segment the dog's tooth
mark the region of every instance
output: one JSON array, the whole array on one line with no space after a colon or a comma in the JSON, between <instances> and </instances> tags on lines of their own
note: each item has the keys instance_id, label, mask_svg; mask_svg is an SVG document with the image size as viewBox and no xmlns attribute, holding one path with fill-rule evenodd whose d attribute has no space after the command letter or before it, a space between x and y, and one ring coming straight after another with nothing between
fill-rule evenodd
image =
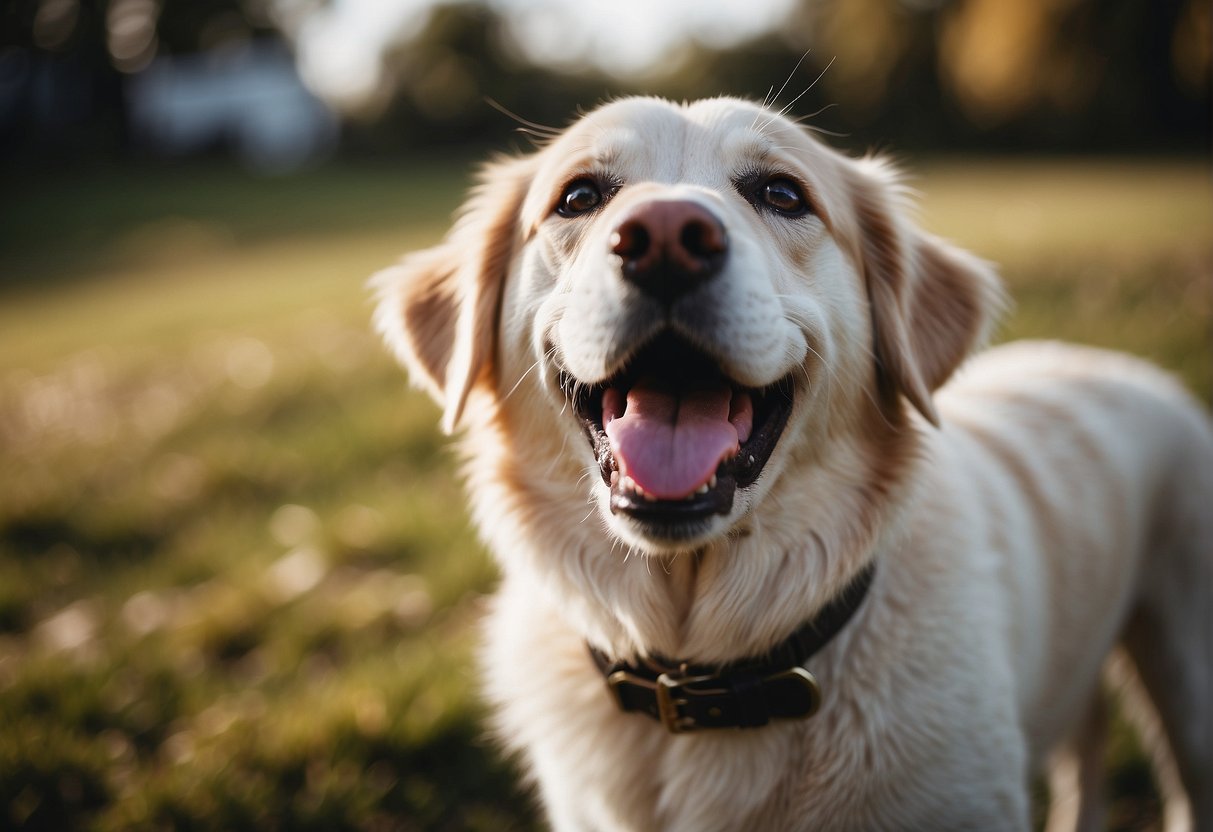
<instances>
[{"instance_id":1,"label":"dog's tooth","mask_svg":"<svg viewBox=\"0 0 1213 832\"><path fill-rule=\"evenodd\" d=\"M749 463L752 464L755 462L755 458L753 455L749 455Z\"/></svg>"},{"instance_id":2,"label":"dog's tooth","mask_svg":"<svg viewBox=\"0 0 1213 832\"><path fill-rule=\"evenodd\" d=\"M610 484L612 488L616 487L618 485L620 476L618 471L611 471L610 476Z\"/></svg>"},{"instance_id":3,"label":"dog's tooth","mask_svg":"<svg viewBox=\"0 0 1213 832\"><path fill-rule=\"evenodd\" d=\"M705 483L698 488L695 494L702 495L708 493L709 489L709 484ZM687 498L690 499L690 497Z\"/></svg>"},{"instance_id":4,"label":"dog's tooth","mask_svg":"<svg viewBox=\"0 0 1213 832\"><path fill-rule=\"evenodd\" d=\"M717 484L717 477L714 473L708 483L708 488L715 488Z\"/></svg>"},{"instance_id":5,"label":"dog's tooth","mask_svg":"<svg viewBox=\"0 0 1213 832\"><path fill-rule=\"evenodd\" d=\"M633 492L648 502L656 502L657 498L647 492L629 476L624 476L622 480L622 486L623 490Z\"/></svg>"},{"instance_id":6,"label":"dog's tooth","mask_svg":"<svg viewBox=\"0 0 1213 832\"><path fill-rule=\"evenodd\" d=\"M642 487L629 477L625 478L625 487L633 490L638 495L648 502L656 502L657 498L645 491Z\"/></svg>"}]
</instances>

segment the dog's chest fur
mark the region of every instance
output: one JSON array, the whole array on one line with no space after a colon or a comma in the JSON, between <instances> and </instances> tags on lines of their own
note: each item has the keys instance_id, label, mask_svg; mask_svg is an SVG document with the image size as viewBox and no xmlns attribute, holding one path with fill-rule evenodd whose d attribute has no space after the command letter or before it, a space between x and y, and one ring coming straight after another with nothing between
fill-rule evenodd
<instances>
[{"instance_id":1,"label":"dog's chest fur","mask_svg":"<svg viewBox=\"0 0 1213 832\"><path fill-rule=\"evenodd\" d=\"M854 828L998 828L1016 815L1014 784L1008 784L997 818L975 816L973 806L990 806L991 786L1015 747L1012 685L1002 684L1003 697L977 697L965 681L1001 647L986 640L989 621L967 621L977 608L953 594L967 577L946 566L947 552L929 549L912 560L881 565L878 581L864 609L836 640L808 664L825 689L824 709L810 721L673 736L644 716L618 712L587 652L582 635L566 623L567 614L535 592L535 582L516 574L505 581L486 626L486 692L498 710L497 728L510 745L524 751L540 782L555 827L575 829L697 830L823 828L843 817L855 818ZM620 581L641 580L652 586L668 585L669 577L636 558L621 567ZM753 550L765 541L757 534L716 555L738 562L772 556ZM970 791L983 800L951 801L934 794L930 783L950 782L953 796ZM952 666L927 670L941 650L956 656ZM785 556L809 558L815 554L806 551ZM977 734L993 741L974 744ZM985 756L996 747L1000 760Z\"/></svg>"}]
</instances>

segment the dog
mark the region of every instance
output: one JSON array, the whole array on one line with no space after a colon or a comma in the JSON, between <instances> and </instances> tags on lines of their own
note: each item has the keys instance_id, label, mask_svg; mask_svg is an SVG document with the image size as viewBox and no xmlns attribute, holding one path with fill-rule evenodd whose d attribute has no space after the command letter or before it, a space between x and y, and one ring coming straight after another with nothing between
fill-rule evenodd
<instances>
[{"instance_id":1,"label":"dog","mask_svg":"<svg viewBox=\"0 0 1213 832\"><path fill-rule=\"evenodd\" d=\"M1111 664L1149 697L1168 828L1213 830L1213 431L1206 411L1168 375L1130 356L1054 343L1016 343L978 353L1005 301L992 266L918 228L895 169L877 158L851 159L815 140L806 129L761 106L727 97L684 104L631 97L603 105L528 155L490 161L445 240L376 275L376 325L412 378L440 404L444 430L458 433L474 520L504 574L485 625L484 678L498 733L533 777L555 830L1020 830L1030 828L1034 779L1047 772L1052 798L1047 828L1101 829L1104 669Z\"/></svg>"}]
</instances>

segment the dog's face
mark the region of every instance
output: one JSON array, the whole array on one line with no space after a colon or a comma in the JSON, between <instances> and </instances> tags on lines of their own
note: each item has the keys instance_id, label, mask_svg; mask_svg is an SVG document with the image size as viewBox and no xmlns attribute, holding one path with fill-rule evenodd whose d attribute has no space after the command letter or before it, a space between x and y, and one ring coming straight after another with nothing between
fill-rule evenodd
<instances>
[{"instance_id":1,"label":"dog's face","mask_svg":"<svg viewBox=\"0 0 1213 832\"><path fill-rule=\"evenodd\" d=\"M688 550L727 533L760 507L772 483L827 463L825 449L862 443L873 410L886 427L902 428L902 395L933 422L930 395L980 337L998 296L997 282L981 263L924 235L905 220L893 177L878 163L849 160L813 140L805 130L757 106L725 98L680 106L653 99L628 99L604 107L577 122L540 152L491 167L446 241L381 276L378 323L417 380L444 404L448 429L459 421L469 393L479 389L516 429L520 458L537 471L581 471L563 487L587 491L612 534L644 553Z\"/></svg>"}]
</instances>

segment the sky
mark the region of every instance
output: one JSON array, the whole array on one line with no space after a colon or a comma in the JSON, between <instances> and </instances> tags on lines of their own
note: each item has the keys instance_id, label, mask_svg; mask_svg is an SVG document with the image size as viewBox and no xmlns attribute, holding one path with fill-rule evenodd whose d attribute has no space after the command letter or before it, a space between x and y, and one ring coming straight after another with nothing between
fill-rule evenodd
<instances>
[{"instance_id":1,"label":"sky","mask_svg":"<svg viewBox=\"0 0 1213 832\"><path fill-rule=\"evenodd\" d=\"M482 0L506 19L509 33L527 59L563 71L588 63L617 76L635 76L658 65L692 37L714 45L728 45L772 29L795 4L792 0L535 0ZM306 0L276 0L278 14L295 36L301 70L308 85L325 99L354 108L372 99L381 87L381 58L388 46L409 40L423 29L430 9L449 0L338 0L319 6Z\"/></svg>"}]
</instances>

